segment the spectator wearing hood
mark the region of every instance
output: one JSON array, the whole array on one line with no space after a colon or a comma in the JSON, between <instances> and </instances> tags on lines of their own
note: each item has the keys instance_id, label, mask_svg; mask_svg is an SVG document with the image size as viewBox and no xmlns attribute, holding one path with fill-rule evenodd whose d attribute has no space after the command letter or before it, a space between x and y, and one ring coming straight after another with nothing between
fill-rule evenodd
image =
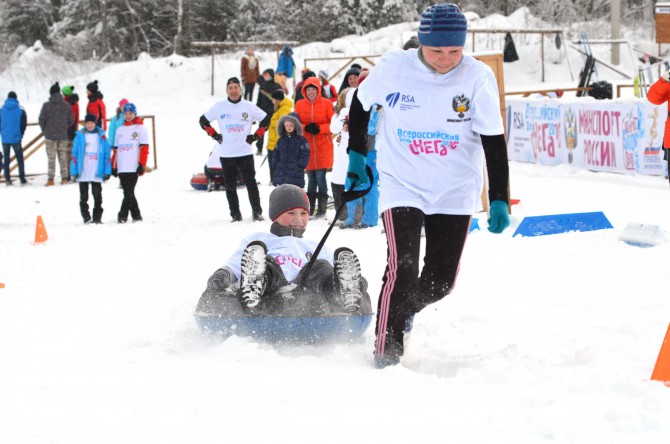
<instances>
[{"instance_id":1,"label":"spectator wearing hood","mask_svg":"<svg viewBox=\"0 0 670 444\"><path fill-rule=\"evenodd\" d=\"M338 94L344 89L348 87L352 88L356 88L358 85L358 78L362 69L352 66L345 74L342 84L338 90ZM360 65L355 65L358 66Z\"/></svg>"},{"instance_id":2,"label":"spectator wearing hood","mask_svg":"<svg viewBox=\"0 0 670 444\"><path fill-rule=\"evenodd\" d=\"M338 101L338 94L334 86L329 82L328 77L328 72L324 70L320 70L318 74L319 80L321 81L322 89L322 96L327 99L334 103Z\"/></svg>"},{"instance_id":3,"label":"spectator wearing hood","mask_svg":"<svg viewBox=\"0 0 670 444\"><path fill-rule=\"evenodd\" d=\"M294 102L296 103L300 100L304 98L302 90L305 81L309 78L317 77L313 70L306 68L301 71L302 78L301 82L299 82L295 89Z\"/></svg>"},{"instance_id":4,"label":"spectator wearing hood","mask_svg":"<svg viewBox=\"0 0 670 444\"><path fill-rule=\"evenodd\" d=\"M270 171L270 179L273 181L274 170L272 161L275 147L279 138L277 125L281 117L282 117L290 113L294 104L292 100L284 95L283 90L277 90L272 93L272 99L275 110L271 118L269 126L267 147L268 153L268 163Z\"/></svg>"},{"instance_id":5,"label":"spectator wearing hood","mask_svg":"<svg viewBox=\"0 0 670 444\"><path fill-rule=\"evenodd\" d=\"M246 51L241 60L241 79L244 85L244 100L253 101L253 92L257 79L260 75L258 58L254 54L254 47L249 46Z\"/></svg>"},{"instance_id":6,"label":"spectator wearing hood","mask_svg":"<svg viewBox=\"0 0 670 444\"><path fill-rule=\"evenodd\" d=\"M294 51L287 45L283 49L280 55L277 67L276 72L282 72L287 78L292 79L294 78L295 70L295 63L292 56Z\"/></svg>"},{"instance_id":7,"label":"spectator wearing hood","mask_svg":"<svg viewBox=\"0 0 670 444\"><path fill-rule=\"evenodd\" d=\"M12 91L9 94L4 104L0 110L0 137L2 141L3 153L0 154L0 163L3 167L6 185L12 185L10 178L10 149L14 149L15 156L19 172L19 177L21 184L26 184L24 168L23 151L21 143L27 124L27 116L25 111L19 104L16 93ZM2 155L4 153L4 165Z\"/></svg>"},{"instance_id":8,"label":"spectator wearing hood","mask_svg":"<svg viewBox=\"0 0 670 444\"><path fill-rule=\"evenodd\" d=\"M256 105L264 111L268 117L274 113L274 106L272 100L272 95L276 90L281 90L281 86L274 81L274 70L270 69L263 70L263 75L258 77L257 82L259 85L259 92ZM264 135L261 135L256 142L257 151L257 155L262 155L264 141L265 139Z\"/></svg>"},{"instance_id":9,"label":"spectator wearing hood","mask_svg":"<svg viewBox=\"0 0 670 444\"><path fill-rule=\"evenodd\" d=\"M79 107L78 102L79 102L79 98L78 94L74 93L75 86L69 85L65 85L61 91L65 100L71 106L73 117L73 123L68 129L68 138L71 144L75 137L79 123L80 117Z\"/></svg>"},{"instance_id":10,"label":"spectator wearing hood","mask_svg":"<svg viewBox=\"0 0 670 444\"><path fill-rule=\"evenodd\" d=\"M87 114L94 114L96 117L96 124L105 130L107 130L106 109L103 99L103 95L99 90L98 81L95 80L87 85L87 96L89 100L86 111Z\"/></svg>"},{"instance_id":11,"label":"spectator wearing hood","mask_svg":"<svg viewBox=\"0 0 670 444\"><path fill-rule=\"evenodd\" d=\"M307 167L308 182L307 193L310 200L310 207L313 212L314 204L318 200L318 211L314 214L318 217L325 216L328 197L328 189L326 179L326 171L333 167L333 153L334 149L330 126L331 121L334 111L332 102L322 97L321 92L321 86L319 80L315 78L307 78L301 91L305 97L296 103L295 110L303 126L305 137L308 141L310 146L310 161Z\"/></svg>"},{"instance_id":12,"label":"spectator wearing hood","mask_svg":"<svg viewBox=\"0 0 670 444\"><path fill-rule=\"evenodd\" d=\"M276 152L271 159L272 166L271 167L274 172L272 181L273 185L278 186L285 184L290 184L298 186L302 189L305 186L304 171L308 164L310 156L310 149L309 144L303 135L303 130L300 121L292 113L283 116L278 120L277 130L279 138L275 148Z\"/></svg>"},{"instance_id":13,"label":"spectator wearing hood","mask_svg":"<svg viewBox=\"0 0 670 444\"><path fill-rule=\"evenodd\" d=\"M54 182L56 158L58 158L60 169L62 185L69 183L69 164L71 151L71 147L68 138L68 128L72 125L73 117L71 106L65 101L60 89L58 82L50 87L50 97L48 101L43 104L38 120L46 141L46 148L48 159L48 169L46 186L53 186Z\"/></svg>"}]
</instances>

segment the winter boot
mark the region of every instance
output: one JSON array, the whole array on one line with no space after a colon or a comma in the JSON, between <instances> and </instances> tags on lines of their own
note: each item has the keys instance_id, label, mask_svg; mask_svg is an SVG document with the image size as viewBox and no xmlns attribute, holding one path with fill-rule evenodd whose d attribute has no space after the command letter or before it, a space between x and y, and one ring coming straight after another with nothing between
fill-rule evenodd
<instances>
[{"instance_id":1,"label":"winter boot","mask_svg":"<svg viewBox=\"0 0 670 444\"><path fill-rule=\"evenodd\" d=\"M309 202L310 207L310 211L309 213L311 217L314 213L315 207L316 206L317 194L315 193L310 193L308 192L307 194Z\"/></svg>"},{"instance_id":2,"label":"winter boot","mask_svg":"<svg viewBox=\"0 0 670 444\"><path fill-rule=\"evenodd\" d=\"M253 241L247 245L242 255L241 262L241 276L240 283L241 295L244 306L251 309L258 305L264 292L266 285L265 273L266 271L266 261L267 247L262 241Z\"/></svg>"},{"instance_id":3,"label":"winter boot","mask_svg":"<svg viewBox=\"0 0 670 444\"><path fill-rule=\"evenodd\" d=\"M328 195L324 193L319 193L317 194L318 204L318 209L315 215L316 218L325 217L326 215L327 206L328 200Z\"/></svg>"},{"instance_id":4,"label":"winter boot","mask_svg":"<svg viewBox=\"0 0 670 444\"><path fill-rule=\"evenodd\" d=\"M339 293L342 299L346 311L351 312L355 312L359 309L362 295L360 282L361 280L361 269L359 260L352 250L346 247L341 247L336 250L334 254L334 263L335 285L336 294Z\"/></svg>"}]
</instances>

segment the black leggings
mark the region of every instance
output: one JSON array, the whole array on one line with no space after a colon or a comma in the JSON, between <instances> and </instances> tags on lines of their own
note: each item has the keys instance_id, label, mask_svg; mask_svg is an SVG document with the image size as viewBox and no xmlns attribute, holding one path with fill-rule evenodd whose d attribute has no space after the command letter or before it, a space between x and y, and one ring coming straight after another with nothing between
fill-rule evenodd
<instances>
[{"instance_id":1,"label":"black leggings","mask_svg":"<svg viewBox=\"0 0 670 444\"><path fill-rule=\"evenodd\" d=\"M123 198L121 208L118 214L118 219L125 221L127 220L129 211L134 221L142 218L136 197L135 196L135 189L139 175L136 173L130 172L128 173L118 173L118 177L123 191Z\"/></svg>"},{"instance_id":2,"label":"black leggings","mask_svg":"<svg viewBox=\"0 0 670 444\"><path fill-rule=\"evenodd\" d=\"M447 215L443 214L425 215L421 210L410 207L398 207L383 212L382 216L387 239L387 263L380 296L378 301L375 355L380 357L389 356L400 356L404 353L403 338L405 325L408 315L415 313L448 295L453 289L458 271L461 256L470 227L471 215ZM419 276L419 268L421 237L421 228L425 225L426 244L423 269Z\"/></svg>"},{"instance_id":3,"label":"black leggings","mask_svg":"<svg viewBox=\"0 0 670 444\"><path fill-rule=\"evenodd\" d=\"M88 189L90 184L94 200L93 217L93 221L99 222L103 213L102 202L102 187L101 183L92 181L93 182L79 182L80 198L80 208L81 214L84 219L89 219L90 217L88 201L89 196Z\"/></svg>"},{"instance_id":4,"label":"black leggings","mask_svg":"<svg viewBox=\"0 0 670 444\"><path fill-rule=\"evenodd\" d=\"M239 157L227 158L220 157L222 166L225 188L231 216L240 215L239 201L237 193L238 171L241 175L245 183L253 213L254 215L262 213L258 188L256 181L254 161L253 155Z\"/></svg>"}]
</instances>

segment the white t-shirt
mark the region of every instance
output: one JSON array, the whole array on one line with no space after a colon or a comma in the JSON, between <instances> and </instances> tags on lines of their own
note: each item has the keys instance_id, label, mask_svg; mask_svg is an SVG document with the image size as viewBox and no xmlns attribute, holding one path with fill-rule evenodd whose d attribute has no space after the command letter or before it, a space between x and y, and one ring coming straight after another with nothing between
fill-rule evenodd
<instances>
[{"instance_id":1,"label":"white t-shirt","mask_svg":"<svg viewBox=\"0 0 670 444\"><path fill-rule=\"evenodd\" d=\"M222 144L217 144L213 152L215 156L227 158L246 156L253 155L253 147L246 143L246 138L250 133L251 126L256 121L260 121L266 116L266 112L247 100L242 99L240 102L235 103L225 100L217 103L204 114L208 121L218 120L219 127L223 140Z\"/></svg>"},{"instance_id":2,"label":"white t-shirt","mask_svg":"<svg viewBox=\"0 0 670 444\"><path fill-rule=\"evenodd\" d=\"M297 277L300 271L309 261L318 244L317 242L312 240L290 236L276 236L275 234L263 232L257 232L244 238L241 242L238 248L226 262L226 266L230 268L239 280L241 275L241 259L243 251L250 242L254 240L260 240L267 246L269 255L273 256L281 268L286 278L289 283L293 282ZM319 254L319 259L327 260L331 265L333 264L332 253L329 248L324 245Z\"/></svg>"},{"instance_id":3,"label":"white t-shirt","mask_svg":"<svg viewBox=\"0 0 670 444\"><path fill-rule=\"evenodd\" d=\"M453 214L468 215L480 210L484 159L480 135L498 135L504 132L500 110L499 93L495 76L488 66L465 54L459 66L446 74L438 74L424 65L419 58L416 49L404 51L400 50L385 53L358 89L358 98L366 110L376 103L384 107L384 117L379 126L376 142L384 148L378 153L377 165L380 176L379 211L404 206L419 208L426 214Z\"/></svg>"},{"instance_id":4,"label":"white t-shirt","mask_svg":"<svg viewBox=\"0 0 670 444\"><path fill-rule=\"evenodd\" d=\"M148 132L144 126L140 124L134 124L132 125L123 125L117 129L115 137L115 144L118 150L116 157L117 171L120 173L136 172L139 164L140 145L149 145L149 137Z\"/></svg>"},{"instance_id":5,"label":"white t-shirt","mask_svg":"<svg viewBox=\"0 0 670 444\"><path fill-rule=\"evenodd\" d=\"M344 185L346 181L349 158L347 151L349 136L349 132L343 130L344 123L343 120L346 119L349 113L349 109L345 107L338 113L334 114L331 120L330 129L332 134L339 134L340 139L340 143L335 142L334 161L330 178L332 183L340 185Z\"/></svg>"},{"instance_id":6,"label":"white t-shirt","mask_svg":"<svg viewBox=\"0 0 670 444\"><path fill-rule=\"evenodd\" d=\"M85 135L85 146L84 155L81 174L78 180L80 182L102 182L102 178L96 176L99 159L99 135L96 133L87 133Z\"/></svg>"}]
</instances>

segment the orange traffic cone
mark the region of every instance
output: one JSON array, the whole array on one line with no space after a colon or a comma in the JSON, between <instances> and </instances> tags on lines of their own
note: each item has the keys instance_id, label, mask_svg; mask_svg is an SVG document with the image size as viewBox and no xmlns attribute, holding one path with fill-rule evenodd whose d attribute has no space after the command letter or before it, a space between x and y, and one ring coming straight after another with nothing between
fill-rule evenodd
<instances>
[{"instance_id":1,"label":"orange traffic cone","mask_svg":"<svg viewBox=\"0 0 670 444\"><path fill-rule=\"evenodd\" d=\"M37 216L36 228L35 235L35 239L34 243L39 244L45 242L48 238L47 232L43 221L42 216Z\"/></svg>"},{"instance_id":2,"label":"orange traffic cone","mask_svg":"<svg viewBox=\"0 0 670 444\"><path fill-rule=\"evenodd\" d=\"M0 288L5 288L5 284L4 283L0 283Z\"/></svg>"},{"instance_id":3,"label":"orange traffic cone","mask_svg":"<svg viewBox=\"0 0 670 444\"><path fill-rule=\"evenodd\" d=\"M652 380L660 381L664 382L668 386L670 386L670 326L669 326L662 344L656 364L651 377Z\"/></svg>"}]
</instances>

